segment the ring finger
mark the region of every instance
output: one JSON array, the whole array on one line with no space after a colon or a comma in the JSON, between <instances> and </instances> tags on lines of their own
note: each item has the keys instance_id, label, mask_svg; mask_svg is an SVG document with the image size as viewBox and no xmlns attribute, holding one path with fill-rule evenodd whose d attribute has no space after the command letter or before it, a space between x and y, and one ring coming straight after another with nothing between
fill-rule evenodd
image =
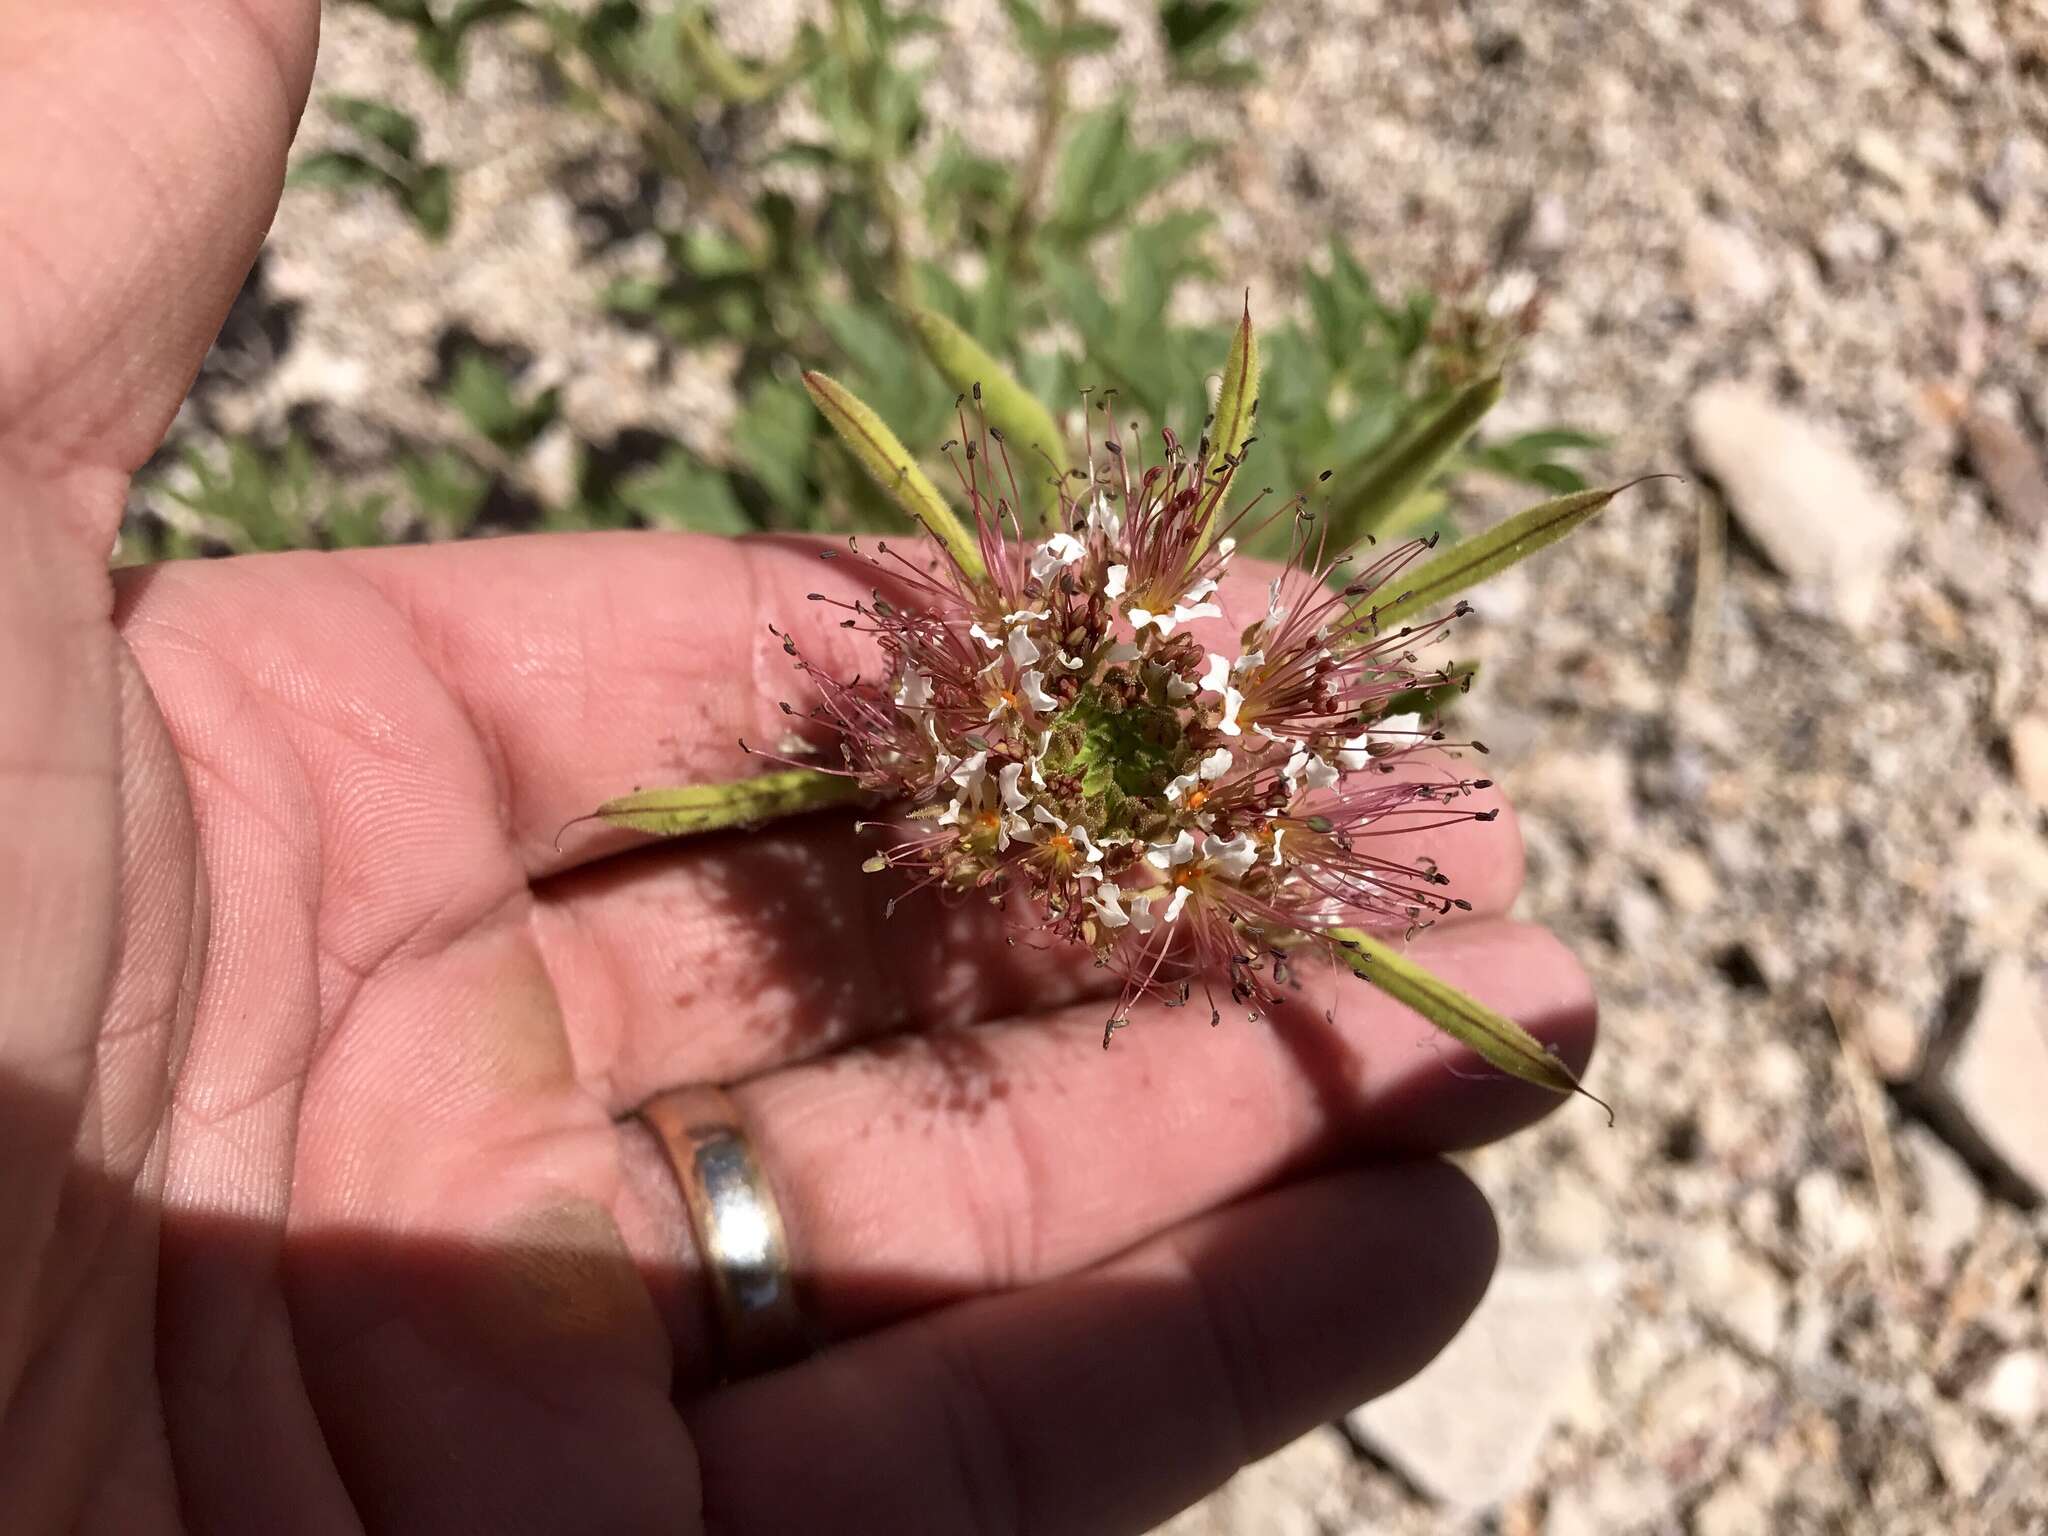
<instances>
[{"instance_id":1,"label":"ring finger","mask_svg":"<svg viewBox=\"0 0 2048 1536\"><path fill-rule=\"evenodd\" d=\"M1081 1004L1028 1020L898 1037L778 1071L731 1089L759 1159L778 1192L800 1289L817 1325L841 1335L971 1295L1030 1284L1089 1265L1201 1211L1329 1162L1441 1151L1498 1137L1539 1116L1557 1101L1539 1090L1483 1073L1476 1059L1374 989L1311 974L1298 1001L1262 1023L1206 1028L1207 1010L1140 1007L1107 1056L1099 1050L1100 1007ZM1577 1067L1591 1052L1595 1013L1589 982L1567 952L1544 930L1494 920L1425 934L1412 948L1417 960L1516 1019ZM666 1168L657 1184L641 1183L627 1237L646 1252L669 1252L683 1226ZM683 1294L667 1310L700 1342L704 1299Z\"/></svg>"}]
</instances>

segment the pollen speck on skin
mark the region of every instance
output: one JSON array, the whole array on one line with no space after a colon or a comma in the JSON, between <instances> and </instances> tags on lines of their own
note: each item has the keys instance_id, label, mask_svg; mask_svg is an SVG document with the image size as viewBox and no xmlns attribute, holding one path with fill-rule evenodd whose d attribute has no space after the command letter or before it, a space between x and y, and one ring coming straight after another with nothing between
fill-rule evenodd
<instances>
[{"instance_id":1,"label":"pollen speck on skin","mask_svg":"<svg viewBox=\"0 0 2048 1536\"><path fill-rule=\"evenodd\" d=\"M1253 1013L1273 1007L1301 945L1333 945L1327 930L1348 922L1396 930L1457 907L1431 862L1395 863L1371 845L1388 834L1491 816L1463 805L1482 781L1389 774L1398 760L1433 746L1440 733L1396 701L1456 680L1415 660L1448 619L1380 634L1372 619L1375 597L1428 547L1421 541L1324 561L1302 498L1280 503L1264 493L1230 505L1238 463L1190 455L1167 433L1162 461L1150 466L1109 427L1107 461L1061 480L1058 524L1031 538L1014 507L1008 449L964 418L956 467L969 491L986 569L970 574L942 550L853 552L899 589L894 601L850 605L856 626L875 636L889 665L883 679L836 679L797 659L822 696L811 717L836 735L840 770L901 807L914 831L867 863L961 892L1021 892L1049 935L1088 946L1126 978L1113 1028L1141 995L1175 1001L1216 982ZM1209 650L1186 627L1223 617L1213 597L1240 544L1269 529L1292 527L1293 557L1231 655Z\"/></svg>"}]
</instances>

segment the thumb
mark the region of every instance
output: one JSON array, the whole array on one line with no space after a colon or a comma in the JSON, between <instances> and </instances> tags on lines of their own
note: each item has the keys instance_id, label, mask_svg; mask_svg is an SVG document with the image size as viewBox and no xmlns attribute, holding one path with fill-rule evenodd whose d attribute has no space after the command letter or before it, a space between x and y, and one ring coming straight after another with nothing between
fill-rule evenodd
<instances>
[{"instance_id":1,"label":"thumb","mask_svg":"<svg viewBox=\"0 0 2048 1536\"><path fill-rule=\"evenodd\" d=\"M72 470L99 470L75 515L101 555L112 541L122 479L153 452L261 244L281 187L285 152L309 85L318 21L318 0L0 0L0 217L0 459L39 480L70 480Z\"/></svg>"}]
</instances>

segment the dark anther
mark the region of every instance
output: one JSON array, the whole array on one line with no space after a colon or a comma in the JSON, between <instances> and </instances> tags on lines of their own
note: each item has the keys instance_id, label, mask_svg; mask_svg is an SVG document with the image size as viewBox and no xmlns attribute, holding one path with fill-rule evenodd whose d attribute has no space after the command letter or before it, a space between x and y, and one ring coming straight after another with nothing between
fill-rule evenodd
<instances>
[{"instance_id":1,"label":"dark anther","mask_svg":"<svg viewBox=\"0 0 2048 1536\"><path fill-rule=\"evenodd\" d=\"M1318 476L1318 482L1326 482L1332 478L1333 471L1326 469L1320 472Z\"/></svg>"},{"instance_id":2,"label":"dark anther","mask_svg":"<svg viewBox=\"0 0 2048 1536\"><path fill-rule=\"evenodd\" d=\"M972 396L976 402L980 402L982 398L982 385L977 381L972 386Z\"/></svg>"}]
</instances>

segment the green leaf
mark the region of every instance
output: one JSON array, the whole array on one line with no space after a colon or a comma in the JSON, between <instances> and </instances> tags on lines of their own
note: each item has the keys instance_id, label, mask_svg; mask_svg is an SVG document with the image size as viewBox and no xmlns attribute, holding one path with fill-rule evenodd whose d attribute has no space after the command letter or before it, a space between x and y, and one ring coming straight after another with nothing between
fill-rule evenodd
<instances>
[{"instance_id":1,"label":"green leaf","mask_svg":"<svg viewBox=\"0 0 2048 1536\"><path fill-rule=\"evenodd\" d=\"M944 547L958 568L971 580L980 580L986 573L976 537L961 521L881 418L842 385L822 372L806 371L804 381L811 399L872 480Z\"/></svg>"},{"instance_id":2,"label":"green leaf","mask_svg":"<svg viewBox=\"0 0 2048 1536\"><path fill-rule=\"evenodd\" d=\"M361 135L381 145L400 160L412 161L418 148L419 128L413 118L389 104L375 100L331 93L324 98L324 105L335 118Z\"/></svg>"},{"instance_id":3,"label":"green leaf","mask_svg":"<svg viewBox=\"0 0 2048 1536\"><path fill-rule=\"evenodd\" d=\"M681 445L671 445L656 463L631 472L620 480L615 491L618 501L653 526L713 534L737 534L752 531L755 526L740 505L725 474L701 463Z\"/></svg>"},{"instance_id":4,"label":"green leaf","mask_svg":"<svg viewBox=\"0 0 2048 1536\"><path fill-rule=\"evenodd\" d=\"M1049 45L1054 54L1067 57L1075 57L1096 54L1113 48L1121 36L1119 29L1113 24L1101 22L1078 22L1055 29L1049 36Z\"/></svg>"},{"instance_id":5,"label":"green leaf","mask_svg":"<svg viewBox=\"0 0 2048 1536\"><path fill-rule=\"evenodd\" d=\"M756 104L775 94L810 66L816 33L804 33L783 58L765 63L743 59L726 48L713 29L711 20L701 9L678 9L674 23L676 43L683 62L723 101L737 105Z\"/></svg>"},{"instance_id":6,"label":"green leaf","mask_svg":"<svg viewBox=\"0 0 2048 1536\"><path fill-rule=\"evenodd\" d=\"M1412 713L1419 714L1426 719L1435 718L1460 697L1469 692L1479 673L1478 662L1453 663L1444 669L1447 680L1433 686L1410 689L1390 697L1381 710L1382 716L1395 716Z\"/></svg>"},{"instance_id":7,"label":"green leaf","mask_svg":"<svg viewBox=\"0 0 2048 1536\"><path fill-rule=\"evenodd\" d=\"M1333 499L1329 525L1332 548L1347 548L1374 532L1416 492L1426 487L1501 397L1502 379L1494 374L1466 387L1369 465Z\"/></svg>"},{"instance_id":8,"label":"green leaf","mask_svg":"<svg viewBox=\"0 0 2048 1536\"><path fill-rule=\"evenodd\" d=\"M1080 116L1068 134L1056 168L1050 222L1070 232L1084 232L1107 217L1098 208L1113 177L1117 161L1128 153L1128 117L1124 103L1118 101Z\"/></svg>"},{"instance_id":9,"label":"green leaf","mask_svg":"<svg viewBox=\"0 0 2048 1536\"><path fill-rule=\"evenodd\" d=\"M420 28L431 29L436 25L428 0L360 0L363 4L394 21Z\"/></svg>"},{"instance_id":10,"label":"green leaf","mask_svg":"<svg viewBox=\"0 0 2048 1536\"><path fill-rule=\"evenodd\" d=\"M345 189L391 185L390 174L360 154L350 151L329 150L308 154L294 163L287 177L288 185Z\"/></svg>"},{"instance_id":11,"label":"green leaf","mask_svg":"<svg viewBox=\"0 0 2048 1536\"><path fill-rule=\"evenodd\" d=\"M1480 535L1442 551L1410 574L1402 583L1402 592L1386 605L1374 609L1374 621L1381 631L1404 624L1462 591L1506 569L1574 531L1637 481L1606 489L1582 492L1548 501L1508 519Z\"/></svg>"},{"instance_id":12,"label":"green leaf","mask_svg":"<svg viewBox=\"0 0 2048 1536\"><path fill-rule=\"evenodd\" d=\"M1213 46L1246 18L1250 9L1242 0L1162 0L1159 10L1169 52L1176 55L1192 53Z\"/></svg>"},{"instance_id":13,"label":"green leaf","mask_svg":"<svg viewBox=\"0 0 2048 1536\"><path fill-rule=\"evenodd\" d=\"M401 199L403 206L418 227L432 240L438 242L446 237L452 222L453 183L450 169L445 165L432 165L423 168L402 190Z\"/></svg>"},{"instance_id":14,"label":"green leaf","mask_svg":"<svg viewBox=\"0 0 2048 1536\"><path fill-rule=\"evenodd\" d=\"M800 523L814 501L807 474L818 417L803 391L780 379L768 378L756 384L727 434L734 458L752 474L790 521Z\"/></svg>"},{"instance_id":15,"label":"green leaf","mask_svg":"<svg viewBox=\"0 0 2048 1536\"><path fill-rule=\"evenodd\" d=\"M1566 1066L1520 1025L1431 974L1391 946L1361 930L1340 928L1329 932L1346 964L1358 975L1468 1047L1492 1065L1516 1077L1561 1094L1586 1093Z\"/></svg>"},{"instance_id":16,"label":"green leaf","mask_svg":"<svg viewBox=\"0 0 2048 1536\"><path fill-rule=\"evenodd\" d=\"M551 388L529 403L519 400L510 372L498 360L479 348L469 347L458 356L443 395L478 433L508 453L521 452L551 424L559 412L559 392Z\"/></svg>"},{"instance_id":17,"label":"green leaf","mask_svg":"<svg viewBox=\"0 0 2048 1536\"><path fill-rule=\"evenodd\" d=\"M755 826L765 822L857 800L861 793L856 780L806 769L792 769L721 784L639 791L608 801L592 815L611 824L664 837L677 837L730 828Z\"/></svg>"},{"instance_id":18,"label":"green leaf","mask_svg":"<svg viewBox=\"0 0 2048 1536\"><path fill-rule=\"evenodd\" d=\"M922 307L906 306L904 313L931 360L957 392L977 394L989 422L1003 437L1026 511L1046 522L1058 503L1056 483L1068 466L1069 454L1053 414L1004 369L974 338L942 315Z\"/></svg>"},{"instance_id":19,"label":"green leaf","mask_svg":"<svg viewBox=\"0 0 2048 1536\"><path fill-rule=\"evenodd\" d=\"M466 456L446 447L438 447L423 455L407 454L398 459L398 469L421 513L441 536L457 536L469 529L490 490L490 476Z\"/></svg>"}]
</instances>

